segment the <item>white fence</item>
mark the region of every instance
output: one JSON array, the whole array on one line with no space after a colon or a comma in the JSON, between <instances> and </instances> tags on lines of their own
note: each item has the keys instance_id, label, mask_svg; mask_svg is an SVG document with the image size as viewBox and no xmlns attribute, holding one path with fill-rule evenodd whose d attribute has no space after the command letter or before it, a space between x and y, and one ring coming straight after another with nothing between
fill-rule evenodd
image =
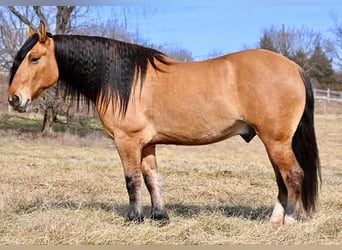
<instances>
[{"instance_id":1,"label":"white fence","mask_svg":"<svg viewBox=\"0 0 342 250\"><path fill-rule=\"evenodd\" d=\"M317 102L335 103L342 104L342 92L336 91L326 90L314 89L314 97Z\"/></svg>"}]
</instances>

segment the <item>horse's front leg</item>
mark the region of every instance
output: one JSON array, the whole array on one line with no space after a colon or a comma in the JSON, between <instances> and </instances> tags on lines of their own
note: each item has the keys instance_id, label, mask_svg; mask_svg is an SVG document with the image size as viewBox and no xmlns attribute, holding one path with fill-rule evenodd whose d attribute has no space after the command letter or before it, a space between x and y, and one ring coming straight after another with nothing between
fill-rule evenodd
<instances>
[{"instance_id":1,"label":"horse's front leg","mask_svg":"<svg viewBox=\"0 0 342 250\"><path fill-rule=\"evenodd\" d=\"M151 197L151 202L152 206L151 213L151 219L160 221L164 224L169 223L169 217L164 205L162 194L161 185L162 187L161 181L160 174L159 176L155 152L155 145L153 145L143 149L142 154L142 171L145 183Z\"/></svg>"},{"instance_id":2,"label":"horse's front leg","mask_svg":"<svg viewBox=\"0 0 342 250\"><path fill-rule=\"evenodd\" d=\"M129 207L127 217L127 221L143 222L143 216L141 198L142 179L141 164L141 148L133 143L124 142L126 143L117 143L117 148L123 165L127 191L129 196Z\"/></svg>"}]
</instances>

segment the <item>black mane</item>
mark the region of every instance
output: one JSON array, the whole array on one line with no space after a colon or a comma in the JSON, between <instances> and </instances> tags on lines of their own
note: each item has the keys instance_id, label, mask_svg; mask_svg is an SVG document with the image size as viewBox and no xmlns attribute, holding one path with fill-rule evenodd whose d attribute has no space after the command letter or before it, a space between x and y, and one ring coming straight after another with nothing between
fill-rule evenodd
<instances>
[{"instance_id":1,"label":"black mane","mask_svg":"<svg viewBox=\"0 0 342 250\"><path fill-rule=\"evenodd\" d=\"M145 79L148 62L152 65L154 69L160 70L155 63L156 60L165 64L169 64L165 59L163 53L155 50L137 45L100 37L96 37L72 35L57 35L53 37L55 44L55 53L59 71L59 79L66 87L67 94L76 97L79 103L81 94L89 100L95 102L100 95L103 101L107 106L111 97L115 103L119 103L120 112L125 116L132 88L136 81L140 80L140 84L143 85Z\"/></svg>"},{"instance_id":2,"label":"black mane","mask_svg":"<svg viewBox=\"0 0 342 250\"><path fill-rule=\"evenodd\" d=\"M79 103L81 95L85 96L89 106L89 101L95 102L99 96L107 106L111 97L115 103L119 103L120 112L125 116L133 84L139 80L142 87L145 79L148 63L150 63L155 70L160 70L154 62L158 61L169 66L170 63L166 61L164 54L156 50L137 45L101 37L97 37L73 35L57 35L53 36L48 32L48 36L53 38L55 43L55 54L59 72L59 81L65 86L66 94L77 98L77 102ZM38 34L34 34L27 40L17 54L10 71L10 75L9 84L11 85L13 79L19 66L27 54L39 40Z\"/></svg>"}]
</instances>

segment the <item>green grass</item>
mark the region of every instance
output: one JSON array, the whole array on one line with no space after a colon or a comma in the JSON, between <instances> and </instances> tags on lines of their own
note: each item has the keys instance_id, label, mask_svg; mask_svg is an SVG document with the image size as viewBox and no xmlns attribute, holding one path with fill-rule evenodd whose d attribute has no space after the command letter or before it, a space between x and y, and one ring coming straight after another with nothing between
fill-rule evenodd
<instances>
[{"instance_id":1,"label":"green grass","mask_svg":"<svg viewBox=\"0 0 342 250\"><path fill-rule=\"evenodd\" d=\"M27 116L12 115L5 113L0 116L0 129L4 129L5 130L9 129L16 130L20 130L24 129L28 131L32 131L35 132L39 131L42 127L42 118L43 120L42 116L40 120L36 118L30 118L30 117L26 115Z\"/></svg>"},{"instance_id":2,"label":"green grass","mask_svg":"<svg viewBox=\"0 0 342 250\"><path fill-rule=\"evenodd\" d=\"M4 130L29 132L38 133L42 130L43 122L43 115L31 114L4 113L0 115L0 129ZM103 133L102 123L96 118L85 117L80 119L79 122L74 122L68 125L66 117L61 116L57 116L57 121L53 123L53 131L56 133L63 133L67 131L73 134L77 134L81 136L91 133Z\"/></svg>"}]
</instances>

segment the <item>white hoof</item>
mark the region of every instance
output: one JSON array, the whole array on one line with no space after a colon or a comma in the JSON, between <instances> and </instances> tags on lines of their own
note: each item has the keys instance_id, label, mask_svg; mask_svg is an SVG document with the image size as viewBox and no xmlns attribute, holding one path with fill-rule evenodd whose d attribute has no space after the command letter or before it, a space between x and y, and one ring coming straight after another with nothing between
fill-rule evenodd
<instances>
[{"instance_id":1,"label":"white hoof","mask_svg":"<svg viewBox=\"0 0 342 250\"><path fill-rule=\"evenodd\" d=\"M291 216L287 215L286 214L284 224L289 224L290 225L295 224L299 221L297 219Z\"/></svg>"}]
</instances>

